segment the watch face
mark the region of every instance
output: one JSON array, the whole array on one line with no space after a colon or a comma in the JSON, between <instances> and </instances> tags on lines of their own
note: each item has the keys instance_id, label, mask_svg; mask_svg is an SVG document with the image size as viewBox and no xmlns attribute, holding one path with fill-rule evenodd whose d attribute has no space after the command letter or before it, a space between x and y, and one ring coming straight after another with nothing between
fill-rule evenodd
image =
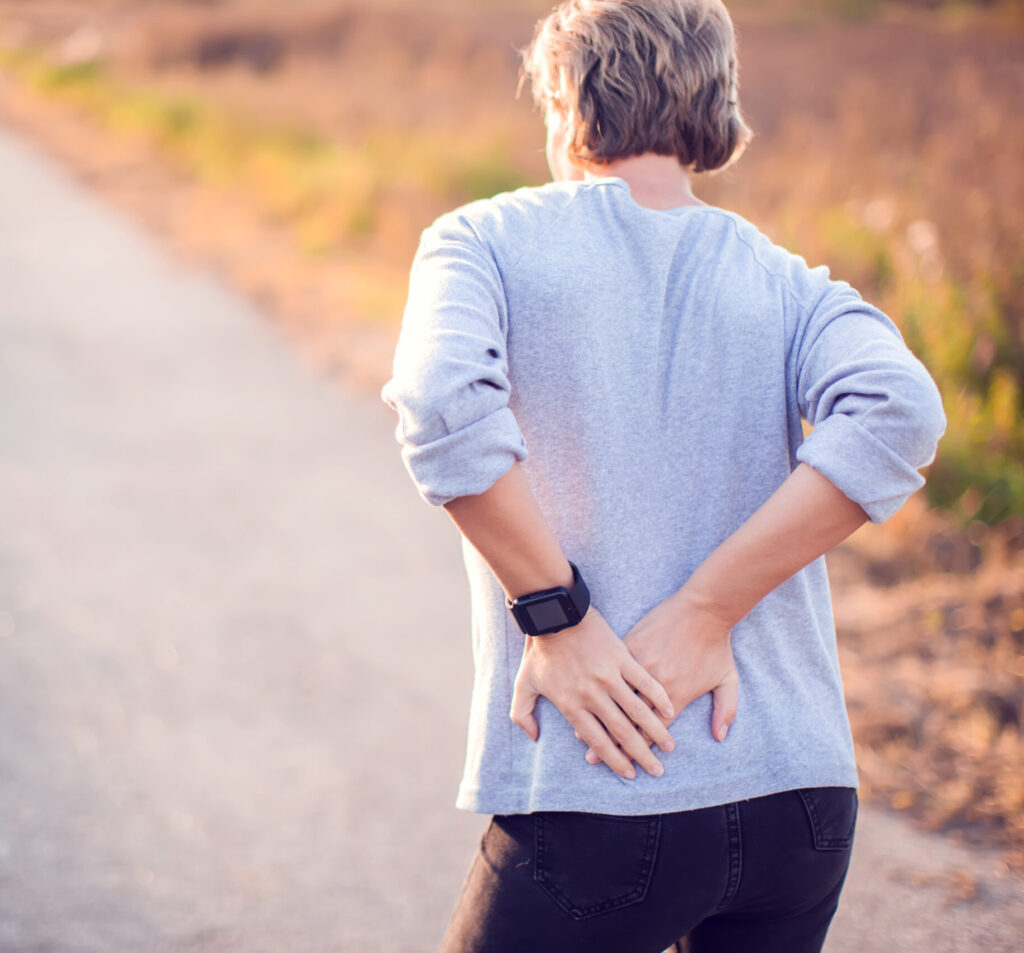
<instances>
[{"instance_id":1,"label":"watch face","mask_svg":"<svg viewBox=\"0 0 1024 953\"><path fill-rule=\"evenodd\" d=\"M535 630L540 633L567 627L574 624L567 612L567 607L563 602L563 596L554 596L534 604L525 606L526 611Z\"/></svg>"}]
</instances>

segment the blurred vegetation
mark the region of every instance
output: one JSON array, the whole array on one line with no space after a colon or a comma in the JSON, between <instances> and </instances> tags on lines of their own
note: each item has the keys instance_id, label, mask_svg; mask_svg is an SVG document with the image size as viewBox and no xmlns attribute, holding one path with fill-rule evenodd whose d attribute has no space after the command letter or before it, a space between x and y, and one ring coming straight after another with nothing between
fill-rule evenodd
<instances>
[{"instance_id":1,"label":"blurred vegetation","mask_svg":"<svg viewBox=\"0 0 1024 953\"><path fill-rule=\"evenodd\" d=\"M930 14L969 16L978 12L999 9L1012 11L1021 5L1015 0L920 0L799 0L732 0L728 4L729 8L742 14L754 8L762 14L791 23L798 23L826 17L837 17L847 20L863 20L883 14L924 12Z\"/></svg>"},{"instance_id":2,"label":"blurred vegetation","mask_svg":"<svg viewBox=\"0 0 1024 953\"><path fill-rule=\"evenodd\" d=\"M0 65L40 94L67 103L118 134L142 139L190 175L245 196L307 256L343 256L353 250L404 266L421 228L438 213L462 202L544 179L540 124L525 101L513 104L516 47L527 40L538 3L522 0L451 15L412 14L401 5L316 5L286 14L243 2L204 5L204 16L169 13L153 3L132 46L110 50L93 33L52 29L0 50ZM985 62L986 36L963 49L915 26L908 49L891 42L890 62L881 62L834 31L816 55L794 46L786 77L758 51L757 23L834 16L862 18L895 11L964 12L1018 9L1022 4L843 0L741 2L732 4L741 28L745 76L768 73L768 96L755 87L751 121L763 136L733 172L704 184L704 198L746 215L814 263L825 262L890 314L941 387L950 424L927 483L929 499L962 523L998 524L1024 512L1024 255L1019 162L1008 168L1004 145L1024 139L1015 93L1023 76ZM801 56L816 77L830 76L834 54L851 56L841 80L817 93L800 85ZM385 310L398 315L402 290L393 281L382 297ZM799 104L796 122L770 98ZM959 214L968 201L977 207L970 218ZM877 131L866 120L882 115Z\"/></svg>"},{"instance_id":3,"label":"blurred vegetation","mask_svg":"<svg viewBox=\"0 0 1024 953\"><path fill-rule=\"evenodd\" d=\"M507 135L499 133L484 139L474 132L459 140L446 135L442 140L427 131L400 134L386 128L367 130L358 145L347 144L309 127L277 123L225 108L195 95L174 94L123 79L96 60L66 65L52 63L40 51L23 48L16 51L0 50L0 63L30 87L79 109L115 133L141 137L177 163L186 172L215 185L244 192L269 218L290 228L302 249L314 255L344 247L353 240L380 234L383 209L410 194L424 194L452 204L522 185L522 172L510 166Z\"/></svg>"},{"instance_id":4,"label":"blurred vegetation","mask_svg":"<svg viewBox=\"0 0 1024 953\"><path fill-rule=\"evenodd\" d=\"M863 210L855 204L818 210L786 242L790 247L816 249L815 260L829 262L836 276L847 278L896 320L908 344L939 382L948 423L936 461L929 469L926 490L930 503L951 514L964 528L976 521L995 526L1024 512L1024 322L1014 300L1024 274L1024 248L1016 250L1016 259L1002 264L1002 274L982 270L965 277L952 275L941 263L935 226L928 220L913 220L902 235L862 223Z\"/></svg>"},{"instance_id":5,"label":"blurred vegetation","mask_svg":"<svg viewBox=\"0 0 1024 953\"><path fill-rule=\"evenodd\" d=\"M1024 374L1024 114L1017 106L1024 83L1024 3L860 0L736 0L729 4L739 25L743 107L758 136L737 167L694 184L704 201L737 211L813 264L825 263L895 319L909 345L939 381L949 422L926 485L927 498L945 515L928 514L916 498L879 533L855 539L829 557L839 595L850 594L851 609L837 605L844 673L865 791L938 827L960 829L1012 845L1024 870L1024 788L1020 785L1024 713ZM546 179L542 124L526 96L516 102L517 49L530 38L534 17L553 0L499 0L424 8L404 0L279 4L242 0L182 4L111 0L0 0L0 71L46 102L76 113L113 136L139 143L194 179L235 195L288 238L287 252L349 282L372 285L356 307L397 323L405 292L404 277L420 231L437 215L462 202ZM278 245L256 267L279 270L295 298L313 297L321 321L324 299L309 295L313 272L282 261ZM217 232L220 206L200 226ZM353 316L335 311L327 319L340 324Z\"/></svg>"}]
</instances>

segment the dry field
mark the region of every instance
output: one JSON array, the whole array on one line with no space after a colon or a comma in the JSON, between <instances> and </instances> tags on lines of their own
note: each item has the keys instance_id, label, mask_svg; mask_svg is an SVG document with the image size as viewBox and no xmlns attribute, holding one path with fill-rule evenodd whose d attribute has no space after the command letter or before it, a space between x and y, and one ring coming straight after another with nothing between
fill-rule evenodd
<instances>
[{"instance_id":1,"label":"dry field","mask_svg":"<svg viewBox=\"0 0 1024 953\"><path fill-rule=\"evenodd\" d=\"M942 384L951 427L928 483L935 512L917 500L886 527L865 529L830 558L849 700L866 793L934 827L1006 846L1015 864L1024 868L1024 350L1024 175L1020 158L1024 135L1024 26L1020 4L898 6L865 2L799 4L780 2L738 4L744 107L758 137L736 169L697 185L702 198L742 213L814 263L825 261L891 314ZM117 0L0 0L0 111L51 145L97 186L278 310L323 360L375 384L383 374L404 290L404 274L420 229L438 213L466 199L545 178L541 127L527 96L515 101L517 58L541 3L412 4L129 2ZM821 11L841 7L844 20Z\"/></svg>"}]
</instances>

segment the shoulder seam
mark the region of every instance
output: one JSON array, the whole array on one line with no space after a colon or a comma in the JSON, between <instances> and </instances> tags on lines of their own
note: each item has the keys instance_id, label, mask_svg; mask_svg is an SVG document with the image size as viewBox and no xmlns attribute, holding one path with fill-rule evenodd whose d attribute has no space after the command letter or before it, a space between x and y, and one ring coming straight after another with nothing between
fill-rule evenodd
<instances>
[{"instance_id":1,"label":"shoulder seam","mask_svg":"<svg viewBox=\"0 0 1024 953\"><path fill-rule=\"evenodd\" d=\"M542 228L536 230L529 243L514 260L510 262L508 267L512 269L519 265L526 256L536 245L542 232L546 232L564 216L576 201L582 190L577 190Z\"/></svg>"},{"instance_id":2,"label":"shoulder seam","mask_svg":"<svg viewBox=\"0 0 1024 953\"><path fill-rule=\"evenodd\" d=\"M728 219L738 240L748 248L754 261L761 269L768 276L779 280L791 300L805 316L810 317L811 309L806 306L795 293L787 276L769 267L761 258L756 247L745 237L741 234L734 214L723 210L715 209L716 213ZM783 249L788 254L793 254L787 250Z\"/></svg>"}]
</instances>

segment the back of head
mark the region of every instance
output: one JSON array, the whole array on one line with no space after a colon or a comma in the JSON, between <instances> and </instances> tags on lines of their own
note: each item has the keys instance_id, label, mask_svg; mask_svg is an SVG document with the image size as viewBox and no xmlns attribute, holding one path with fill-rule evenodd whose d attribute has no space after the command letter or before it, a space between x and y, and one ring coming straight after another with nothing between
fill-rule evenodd
<instances>
[{"instance_id":1,"label":"back of head","mask_svg":"<svg viewBox=\"0 0 1024 953\"><path fill-rule=\"evenodd\" d=\"M739 111L735 34L729 15L720 0L566 0L537 25L534 39L524 54L524 75L529 78L538 104L563 111L568 119L570 157L579 162L602 164L644 153L675 156L683 166L697 173L721 169L736 159L752 136Z\"/></svg>"}]
</instances>

